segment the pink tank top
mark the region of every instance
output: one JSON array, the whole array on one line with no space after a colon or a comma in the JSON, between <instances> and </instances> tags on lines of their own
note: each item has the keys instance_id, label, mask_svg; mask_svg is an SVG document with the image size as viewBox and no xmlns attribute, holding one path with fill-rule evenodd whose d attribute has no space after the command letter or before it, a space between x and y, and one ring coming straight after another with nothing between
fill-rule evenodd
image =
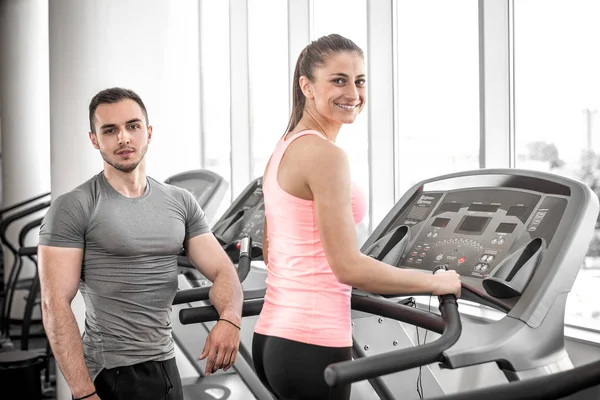
<instances>
[{"instance_id":1,"label":"pink tank top","mask_svg":"<svg viewBox=\"0 0 600 400\"><path fill-rule=\"evenodd\" d=\"M318 132L307 130L296 135L287 141L282 138L278 143L272 156L263 184L268 241L267 289L263 308L255 326L255 333L279 337L304 343L330 347L347 347L352 345L350 306L351 287L339 282L334 275L328 263L318 232L313 200L302 199L291 195L280 187L277 179L280 162L287 148L294 140L306 135L316 135L325 140ZM356 225L362 220L366 212L367 205L365 196L358 186L353 184L351 192L353 217Z\"/></svg>"}]
</instances>

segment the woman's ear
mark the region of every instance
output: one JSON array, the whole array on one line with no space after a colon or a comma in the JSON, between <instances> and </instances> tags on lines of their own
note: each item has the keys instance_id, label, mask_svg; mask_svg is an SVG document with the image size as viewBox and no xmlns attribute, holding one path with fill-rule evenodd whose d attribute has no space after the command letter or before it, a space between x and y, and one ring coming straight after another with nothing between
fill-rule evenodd
<instances>
[{"instance_id":1,"label":"woman's ear","mask_svg":"<svg viewBox=\"0 0 600 400\"><path fill-rule=\"evenodd\" d=\"M303 93L307 99L314 99L313 89L312 86L312 82L305 76L301 76L299 79L299 85Z\"/></svg>"}]
</instances>

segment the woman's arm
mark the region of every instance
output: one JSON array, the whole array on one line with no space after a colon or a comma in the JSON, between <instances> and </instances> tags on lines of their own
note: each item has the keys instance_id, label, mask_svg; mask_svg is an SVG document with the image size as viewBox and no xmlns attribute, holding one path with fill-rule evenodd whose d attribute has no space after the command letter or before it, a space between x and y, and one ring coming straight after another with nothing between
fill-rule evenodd
<instances>
[{"instance_id":1,"label":"woman's arm","mask_svg":"<svg viewBox=\"0 0 600 400\"><path fill-rule=\"evenodd\" d=\"M303 163L303 168L298 168L313 194L318 229L328 262L337 279L341 282L366 291L385 294L393 294L432 293L436 295L451 293L460 296L460 276L454 271L438 275L424 274L419 271L396 268L362 254L357 246L356 231L352 215L350 190L351 186L350 173L347 157L344 151L332 143L324 141L313 141L311 151L304 153L310 155Z\"/></svg>"}]
</instances>

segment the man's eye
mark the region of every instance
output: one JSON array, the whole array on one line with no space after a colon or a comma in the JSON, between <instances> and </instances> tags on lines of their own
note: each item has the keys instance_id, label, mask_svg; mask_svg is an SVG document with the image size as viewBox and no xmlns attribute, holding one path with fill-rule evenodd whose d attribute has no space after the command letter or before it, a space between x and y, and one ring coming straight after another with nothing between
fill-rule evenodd
<instances>
[{"instance_id":1,"label":"man's eye","mask_svg":"<svg viewBox=\"0 0 600 400\"><path fill-rule=\"evenodd\" d=\"M344 82L345 81L341 78L338 78L334 80L334 83L339 84L343 84Z\"/></svg>"}]
</instances>

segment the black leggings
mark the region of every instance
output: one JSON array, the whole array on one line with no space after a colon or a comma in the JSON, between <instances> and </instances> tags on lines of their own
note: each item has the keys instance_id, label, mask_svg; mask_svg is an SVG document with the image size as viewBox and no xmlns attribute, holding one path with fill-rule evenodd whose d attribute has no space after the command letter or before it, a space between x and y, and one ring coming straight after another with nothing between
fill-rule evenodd
<instances>
[{"instance_id":1,"label":"black leggings","mask_svg":"<svg viewBox=\"0 0 600 400\"><path fill-rule=\"evenodd\" d=\"M257 375L263 384L280 400L350 400L351 385L332 388L328 386L324 379L324 370L330 364L351 359L351 347L334 348L307 344L277 337L263 335L255 333L253 338L252 351L253 361Z\"/></svg>"}]
</instances>

